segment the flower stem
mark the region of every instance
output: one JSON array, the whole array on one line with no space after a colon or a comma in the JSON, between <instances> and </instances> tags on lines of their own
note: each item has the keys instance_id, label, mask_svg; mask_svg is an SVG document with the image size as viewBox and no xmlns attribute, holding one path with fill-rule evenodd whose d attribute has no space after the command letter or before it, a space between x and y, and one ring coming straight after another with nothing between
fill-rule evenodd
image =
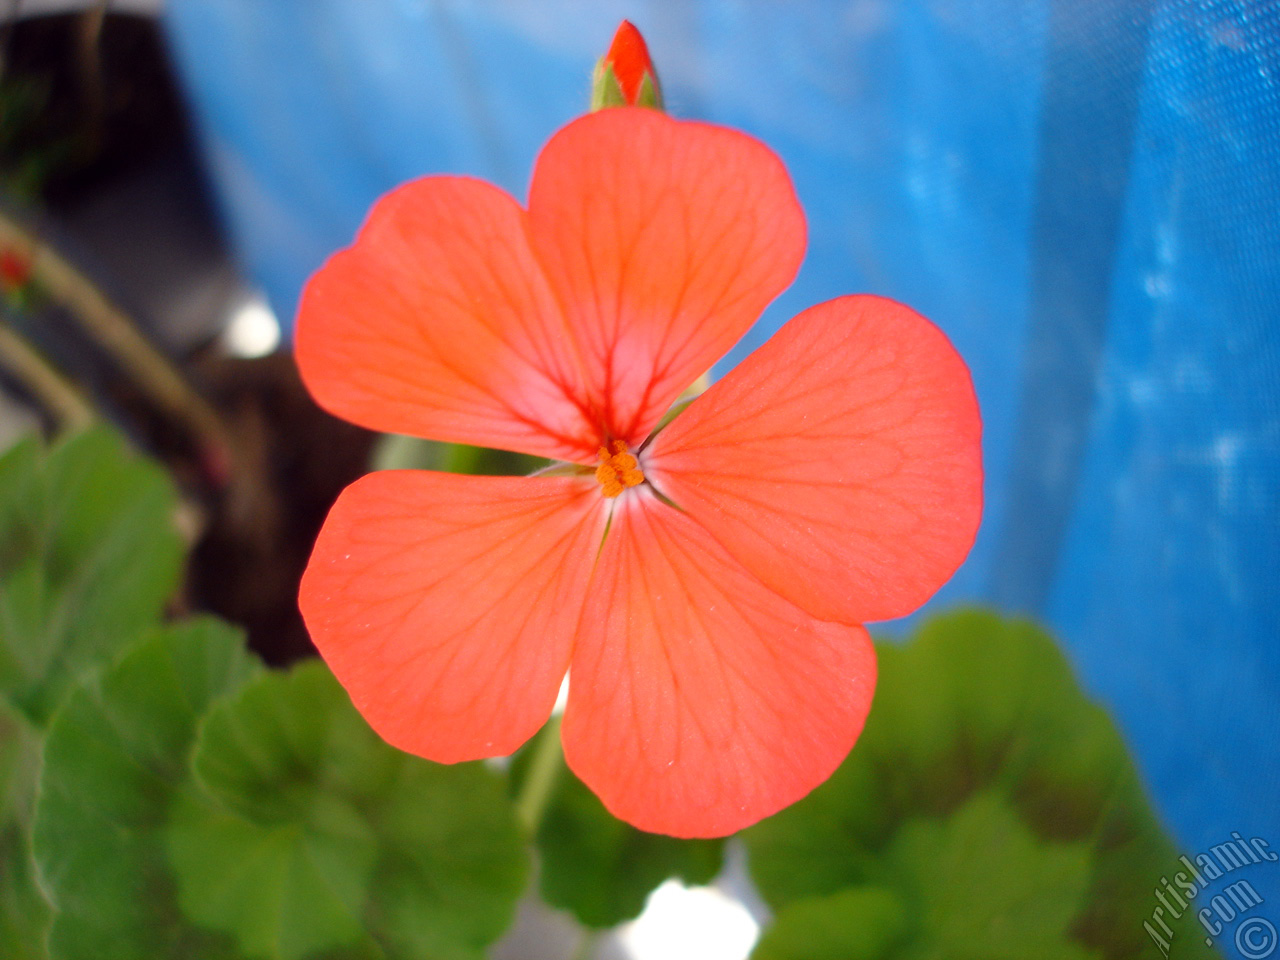
<instances>
[{"instance_id":1,"label":"flower stem","mask_svg":"<svg viewBox=\"0 0 1280 960\"><path fill-rule=\"evenodd\" d=\"M563 749L560 734L561 718L557 715L550 718L539 737L516 802L517 815L532 835L536 835L550 800L555 783L564 765Z\"/></svg>"},{"instance_id":2,"label":"flower stem","mask_svg":"<svg viewBox=\"0 0 1280 960\"><path fill-rule=\"evenodd\" d=\"M0 212L0 248L20 251L31 264L31 278L50 299L66 308L85 330L127 370L137 385L163 410L182 425L208 449L234 461L233 443L220 416L209 403L190 386L173 363L145 338L131 319L104 295L100 289L56 250L5 212Z\"/></svg>"},{"instance_id":3,"label":"flower stem","mask_svg":"<svg viewBox=\"0 0 1280 960\"><path fill-rule=\"evenodd\" d=\"M63 428L74 428L94 420L93 409L74 385L69 381L31 344L5 322L0 321L0 366L23 383L33 396L49 410Z\"/></svg>"}]
</instances>

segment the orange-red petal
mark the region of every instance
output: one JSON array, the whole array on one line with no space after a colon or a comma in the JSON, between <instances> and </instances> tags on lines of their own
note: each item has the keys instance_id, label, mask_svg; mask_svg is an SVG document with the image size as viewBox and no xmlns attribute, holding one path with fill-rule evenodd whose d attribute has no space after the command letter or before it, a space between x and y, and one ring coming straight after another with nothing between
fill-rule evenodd
<instances>
[{"instance_id":1,"label":"orange-red petal","mask_svg":"<svg viewBox=\"0 0 1280 960\"><path fill-rule=\"evenodd\" d=\"M300 606L312 639L368 723L393 746L439 762L453 762L512 753L547 720L568 665L574 637L606 516L594 479L473 477L415 471L371 473L346 489L336 502L322 530L300 587Z\"/></svg>"},{"instance_id":2,"label":"orange-red petal","mask_svg":"<svg viewBox=\"0 0 1280 960\"><path fill-rule=\"evenodd\" d=\"M723 836L745 827L801 798L830 775L856 741L869 708L875 681L874 652L864 628L817 621L758 582L696 523L641 489L620 498L597 565L572 662L563 734L567 763L615 815L644 830L686 837Z\"/></svg>"},{"instance_id":3,"label":"orange-red petal","mask_svg":"<svg viewBox=\"0 0 1280 960\"><path fill-rule=\"evenodd\" d=\"M792 281L803 255L805 236L803 215L782 162L767 147L743 133L702 123L674 120L654 110L618 108L600 111L571 122L551 139L537 161L530 190L529 215L532 243L579 343L588 392L610 435L637 445L681 392L740 339L768 303Z\"/></svg>"},{"instance_id":4,"label":"orange-red petal","mask_svg":"<svg viewBox=\"0 0 1280 960\"><path fill-rule=\"evenodd\" d=\"M859 295L830 301L803 312L689 407L655 438L644 462L646 477L698 522L762 581L815 616L852 624L906 615L928 599L956 570L972 545L981 517L982 485L979 413L967 367L941 331L910 308L882 298Z\"/></svg>"},{"instance_id":5,"label":"orange-red petal","mask_svg":"<svg viewBox=\"0 0 1280 960\"><path fill-rule=\"evenodd\" d=\"M334 255L308 282L299 305L295 351L302 376L316 400L332 413L372 429L514 450L560 459L592 462L599 442L596 426L586 413L572 338L566 334L564 318L528 245L525 212L506 193L481 181L452 177L430 177L408 183L378 200L353 246Z\"/></svg>"}]
</instances>

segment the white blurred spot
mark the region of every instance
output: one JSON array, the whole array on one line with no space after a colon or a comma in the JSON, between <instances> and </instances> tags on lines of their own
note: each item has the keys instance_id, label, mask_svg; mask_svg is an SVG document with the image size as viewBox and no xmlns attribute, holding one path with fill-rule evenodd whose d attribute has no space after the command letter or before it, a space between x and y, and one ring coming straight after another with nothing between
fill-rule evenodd
<instances>
[{"instance_id":1,"label":"white blurred spot","mask_svg":"<svg viewBox=\"0 0 1280 960\"><path fill-rule=\"evenodd\" d=\"M1219 508L1225 512L1236 505L1237 487L1240 476L1239 462L1245 447L1245 439L1237 433L1228 432L1218 436L1212 446L1211 460L1217 466L1216 477L1216 490Z\"/></svg>"},{"instance_id":2,"label":"white blurred spot","mask_svg":"<svg viewBox=\"0 0 1280 960\"><path fill-rule=\"evenodd\" d=\"M281 339L281 329L278 319L262 296L252 292L232 307L222 337L223 347L232 356L249 359L264 356L271 353L279 346Z\"/></svg>"},{"instance_id":3,"label":"white blurred spot","mask_svg":"<svg viewBox=\"0 0 1280 960\"><path fill-rule=\"evenodd\" d=\"M740 901L713 887L688 887L669 879L651 894L644 910L638 918L621 929L619 939L633 960L746 960L759 935L759 925Z\"/></svg>"},{"instance_id":4,"label":"white blurred spot","mask_svg":"<svg viewBox=\"0 0 1280 960\"><path fill-rule=\"evenodd\" d=\"M1143 277L1144 288L1148 296L1153 299L1168 298L1172 286L1170 276L1167 271L1147 272Z\"/></svg>"}]
</instances>

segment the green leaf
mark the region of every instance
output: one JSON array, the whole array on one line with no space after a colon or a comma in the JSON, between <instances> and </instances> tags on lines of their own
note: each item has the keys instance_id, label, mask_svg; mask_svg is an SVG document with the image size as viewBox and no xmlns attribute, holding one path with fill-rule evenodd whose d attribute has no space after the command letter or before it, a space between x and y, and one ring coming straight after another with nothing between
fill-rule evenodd
<instances>
[{"instance_id":1,"label":"green leaf","mask_svg":"<svg viewBox=\"0 0 1280 960\"><path fill-rule=\"evenodd\" d=\"M496 940L511 922L516 901L528 883L529 864L524 835L517 821L502 778L483 764L445 766L403 755L403 764L370 815L383 845L365 915L370 927L390 956L400 958L472 958L482 956L484 947Z\"/></svg>"},{"instance_id":2,"label":"green leaf","mask_svg":"<svg viewBox=\"0 0 1280 960\"><path fill-rule=\"evenodd\" d=\"M14 821L27 822L30 816L39 767L40 735L24 717L0 700L0 824Z\"/></svg>"},{"instance_id":3,"label":"green leaf","mask_svg":"<svg viewBox=\"0 0 1280 960\"><path fill-rule=\"evenodd\" d=\"M0 457L0 575L4 574L12 564L14 554L21 553L25 546L20 536L13 535L27 523L23 508L29 501L32 489L39 477L41 462L41 444L36 436L28 436L9 447Z\"/></svg>"},{"instance_id":4,"label":"green leaf","mask_svg":"<svg viewBox=\"0 0 1280 960\"><path fill-rule=\"evenodd\" d=\"M8 960L41 960L48 956L44 945L52 910L37 883L30 842L30 818L39 766L40 735L25 719L0 700L0 955Z\"/></svg>"},{"instance_id":5,"label":"green leaf","mask_svg":"<svg viewBox=\"0 0 1280 960\"><path fill-rule=\"evenodd\" d=\"M110 669L73 690L52 721L45 746L34 838L41 872L59 909L50 937L54 955L69 960L130 960L134 958L237 957L230 940L193 929L178 910L174 885L165 856L163 838L172 798L184 781L198 719L214 700L231 692L260 669L236 630L209 619L151 632Z\"/></svg>"},{"instance_id":6,"label":"green leaf","mask_svg":"<svg viewBox=\"0 0 1280 960\"><path fill-rule=\"evenodd\" d=\"M43 960L49 956L44 945L52 910L37 884L27 831L14 820L0 826L0 955L7 960Z\"/></svg>"},{"instance_id":7,"label":"green leaf","mask_svg":"<svg viewBox=\"0 0 1280 960\"><path fill-rule=\"evenodd\" d=\"M501 778L480 764L441 766L403 754L383 743L361 719L325 665L315 660L285 674L267 673L212 710L202 725L193 759L196 780L175 804L167 841L184 911L198 924L233 935L248 957L294 960L336 950L347 956L476 958L507 926L527 873L527 855Z\"/></svg>"},{"instance_id":8,"label":"green leaf","mask_svg":"<svg viewBox=\"0 0 1280 960\"><path fill-rule=\"evenodd\" d=\"M156 624L180 577L183 546L174 519L177 506L176 492L163 470L131 453L122 438L106 427L95 427L71 437L40 458L35 443L23 442L0 458L0 601L0 692L38 725L43 725L67 689L87 669L108 660L143 630Z\"/></svg>"},{"instance_id":9,"label":"green leaf","mask_svg":"<svg viewBox=\"0 0 1280 960\"><path fill-rule=\"evenodd\" d=\"M52 911L36 880L36 871L30 843L30 824L39 767L40 734L25 717L0 698L0 955L9 960L43 960L48 957L45 942ZM38 468L39 444L32 438L10 448L0 460L0 531L12 528L21 515L22 505ZM9 545L15 553L21 545L0 543L0 570L5 563L4 548ZM0 646L0 671L3 667L3 650Z\"/></svg>"},{"instance_id":10,"label":"green leaf","mask_svg":"<svg viewBox=\"0 0 1280 960\"><path fill-rule=\"evenodd\" d=\"M845 889L832 895L796 901L777 916L751 954L752 960L883 960L903 937L908 920L903 905L891 891L871 887Z\"/></svg>"},{"instance_id":11,"label":"green leaf","mask_svg":"<svg viewBox=\"0 0 1280 960\"><path fill-rule=\"evenodd\" d=\"M169 834L169 851L181 883L180 901L186 914L200 925L233 934L244 953L252 957L301 958L339 947L362 948L371 956L378 955L373 945L364 942L360 911L376 846L361 823L351 815L348 824L327 824L309 829L287 824L263 826L211 807L194 791L184 791L175 807Z\"/></svg>"},{"instance_id":12,"label":"green leaf","mask_svg":"<svg viewBox=\"0 0 1280 960\"><path fill-rule=\"evenodd\" d=\"M1083 843L1042 844L996 792L976 793L950 818L915 818L901 825L878 868L877 885L849 888L827 896L797 900L782 911L753 954L754 960L891 960L950 960L954 958L1086 960L1094 954L1069 939L1069 926L1080 905L1088 879L1088 849Z\"/></svg>"},{"instance_id":13,"label":"green leaf","mask_svg":"<svg viewBox=\"0 0 1280 960\"><path fill-rule=\"evenodd\" d=\"M1176 863L1177 853L1155 819L1123 740L1105 712L1085 696L1053 639L1029 623L971 610L930 621L907 646L878 643L879 673L876 697L861 740L834 775L806 799L746 832L752 874L764 898L779 912L792 904L868 886L887 889L912 906L912 933L890 956L903 957L956 955L956 939L968 935L954 925L959 914L1005 924L1011 955L1133 957L1149 948L1140 920L1151 913L1153 885ZM983 870L1000 871L1002 879L981 881L983 904L1005 910L1001 920L963 899L975 886L957 863L947 871L937 865L944 851L971 847L1003 858ZM1055 906L1036 909L1038 927L1020 924L1019 889L1037 890ZM1000 956L992 943L977 955ZM958 889L929 887L929 877ZM967 862L982 862L978 851Z\"/></svg>"},{"instance_id":14,"label":"green leaf","mask_svg":"<svg viewBox=\"0 0 1280 960\"><path fill-rule=\"evenodd\" d=\"M539 824L536 840L541 855L540 892L546 903L571 911L584 926L606 929L640 914L650 892L671 877L690 885L709 883L721 870L723 842L719 840L683 840L642 832L614 817L572 771L561 767ZM550 725L522 750L513 763L513 789L519 789L531 759L543 737L559 735L557 724Z\"/></svg>"},{"instance_id":15,"label":"green leaf","mask_svg":"<svg viewBox=\"0 0 1280 960\"><path fill-rule=\"evenodd\" d=\"M1084 842L1046 843L1036 838L997 792L981 792L971 797L950 818L910 820L896 834L883 867L896 890L907 891L919 936L902 955L919 958L964 955L1001 960L1023 960L1027 957L1085 960L1094 954L1068 939L1070 922L1077 915L1088 882L1089 850Z\"/></svg>"}]
</instances>

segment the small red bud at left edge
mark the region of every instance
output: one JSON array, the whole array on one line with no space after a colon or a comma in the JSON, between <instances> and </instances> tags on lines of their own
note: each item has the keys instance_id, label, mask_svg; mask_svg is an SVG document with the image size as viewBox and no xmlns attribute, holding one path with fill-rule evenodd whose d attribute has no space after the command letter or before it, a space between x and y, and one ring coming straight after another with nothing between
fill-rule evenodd
<instances>
[{"instance_id":1,"label":"small red bud at left edge","mask_svg":"<svg viewBox=\"0 0 1280 960\"><path fill-rule=\"evenodd\" d=\"M11 249L7 249L0 252L0 283L7 289L19 289L25 286L31 276L31 264L30 259Z\"/></svg>"}]
</instances>

